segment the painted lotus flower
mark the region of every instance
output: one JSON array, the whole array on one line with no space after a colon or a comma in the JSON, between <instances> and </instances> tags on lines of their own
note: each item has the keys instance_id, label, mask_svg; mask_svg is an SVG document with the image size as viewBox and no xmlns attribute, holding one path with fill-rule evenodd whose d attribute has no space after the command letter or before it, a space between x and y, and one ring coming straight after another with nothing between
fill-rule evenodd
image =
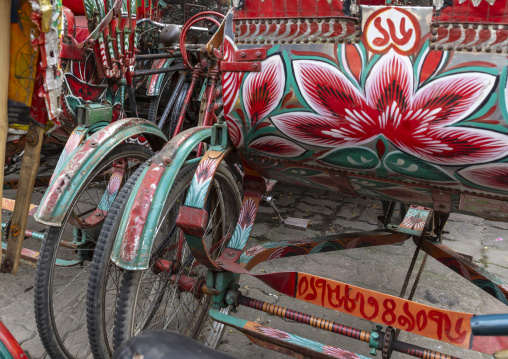
<instances>
[{"instance_id":1,"label":"painted lotus flower","mask_svg":"<svg viewBox=\"0 0 508 359\"><path fill-rule=\"evenodd\" d=\"M379 59L372 68L361 90L343 73L335 66L315 60L296 60L292 62L296 81L304 99L315 113L301 111L272 116L271 120L279 130L290 138L305 144L336 149L365 144L382 136L402 151L425 161L443 165L463 165L496 160L508 154L508 137L496 132L474 128L453 126L477 111L490 95L496 83L496 76L487 73L470 71L433 78L418 87L414 82L413 64L410 59L391 51Z\"/></svg>"}]
</instances>

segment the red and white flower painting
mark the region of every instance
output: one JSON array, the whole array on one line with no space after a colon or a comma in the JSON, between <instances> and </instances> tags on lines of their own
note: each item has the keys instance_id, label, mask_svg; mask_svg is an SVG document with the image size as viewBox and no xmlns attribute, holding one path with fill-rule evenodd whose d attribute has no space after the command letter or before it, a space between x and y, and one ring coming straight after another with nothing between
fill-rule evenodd
<instances>
[{"instance_id":1,"label":"red and white flower painting","mask_svg":"<svg viewBox=\"0 0 508 359\"><path fill-rule=\"evenodd\" d=\"M285 82L285 72L281 57L277 56L273 56L262 62L260 72L253 72L248 75L244 81L242 94L246 115L252 126L261 121L277 107L281 100L284 92Z\"/></svg>"},{"instance_id":2,"label":"red and white flower painting","mask_svg":"<svg viewBox=\"0 0 508 359\"><path fill-rule=\"evenodd\" d=\"M492 131L475 128L453 126L480 109L492 92L496 83L496 76L485 72L471 71L450 74L430 79L421 86L417 86L414 79L413 65L409 57L402 56L391 50L375 63L363 84L363 90L358 89L335 65L315 60L296 60L292 61L295 78L303 98L314 113L299 111L272 116L271 120L282 133L303 144L335 149L366 144L382 136L401 150L422 160L441 165L462 165L489 162L508 155L508 136ZM257 113L264 116L274 108L265 111Z\"/></svg>"}]
</instances>

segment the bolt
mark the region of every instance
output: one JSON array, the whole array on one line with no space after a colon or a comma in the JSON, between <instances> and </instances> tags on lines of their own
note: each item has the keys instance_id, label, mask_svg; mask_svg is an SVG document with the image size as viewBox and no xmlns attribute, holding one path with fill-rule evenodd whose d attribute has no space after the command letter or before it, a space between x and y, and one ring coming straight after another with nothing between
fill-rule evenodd
<instances>
[{"instance_id":1,"label":"bolt","mask_svg":"<svg viewBox=\"0 0 508 359\"><path fill-rule=\"evenodd\" d=\"M259 65L256 63L255 62L252 66L253 69L256 70L258 69Z\"/></svg>"},{"instance_id":2,"label":"bolt","mask_svg":"<svg viewBox=\"0 0 508 359\"><path fill-rule=\"evenodd\" d=\"M255 53L255 56L258 58L262 57L261 56L261 51L260 53L259 51Z\"/></svg>"},{"instance_id":3,"label":"bolt","mask_svg":"<svg viewBox=\"0 0 508 359\"><path fill-rule=\"evenodd\" d=\"M246 57L246 53L245 52L241 52L240 55L241 58L245 58Z\"/></svg>"},{"instance_id":4,"label":"bolt","mask_svg":"<svg viewBox=\"0 0 508 359\"><path fill-rule=\"evenodd\" d=\"M95 217L99 218L103 217L103 214L101 212L97 212L96 214L95 212Z\"/></svg>"},{"instance_id":5,"label":"bolt","mask_svg":"<svg viewBox=\"0 0 508 359\"><path fill-rule=\"evenodd\" d=\"M171 159L167 157L164 157L163 160L164 165L169 166L171 163Z\"/></svg>"},{"instance_id":6,"label":"bolt","mask_svg":"<svg viewBox=\"0 0 508 359\"><path fill-rule=\"evenodd\" d=\"M11 227L11 231L13 235L14 236L18 236L20 234L21 230L19 225L12 225Z\"/></svg>"},{"instance_id":7,"label":"bolt","mask_svg":"<svg viewBox=\"0 0 508 359\"><path fill-rule=\"evenodd\" d=\"M97 147L98 143L96 140L94 140L90 142L89 146L92 148L93 148Z\"/></svg>"},{"instance_id":8,"label":"bolt","mask_svg":"<svg viewBox=\"0 0 508 359\"><path fill-rule=\"evenodd\" d=\"M35 146L38 142L38 136L32 131L30 131L27 136L27 143L32 146Z\"/></svg>"}]
</instances>

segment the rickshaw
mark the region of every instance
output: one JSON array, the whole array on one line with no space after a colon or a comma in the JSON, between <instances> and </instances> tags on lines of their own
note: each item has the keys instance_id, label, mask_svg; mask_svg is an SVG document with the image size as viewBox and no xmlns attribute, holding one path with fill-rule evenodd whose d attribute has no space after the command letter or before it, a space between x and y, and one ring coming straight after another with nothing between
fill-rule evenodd
<instances>
[{"instance_id":1,"label":"rickshaw","mask_svg":"<svg viewBox=\"0 0 508 359\"><path fill-rule=\"evenodd\" d=\"M172 330L216 348L227 325L243 333L254 343L295 357L328 358L367 358L341 348L318 342L242 318L243 306L361 341L388 359L394 351L420 358L454 358L449 355L399 340L398 333L403 331L502 358L508 348L508 314L475 315L417 303L404 295L419 252L424 252L508 306L508 284L441 243L449 213L463 213L497 221L507 221L508 122L506 61L508 26L507 2L497 0L409 1L325 1L305 0L283 1L237 0L207 47L207 55L216 61L221 73L224 112L215 126L191 128L174 138L129 181L111 207L120 215L108 217L98 242L111 243L110 254L102 257L104 267L113 263L121 270L113 332L115 349L136 334L152 328ZM349 196L377 199L383 202L382 230L266 243L245 250L259 204L266 200L266 178L308 187L323 188ZM405 242L412 237L417 247L399 297L298 271L256 273L251 270L260 263L281 258ZM242 295L237 283L240 275L253 277L288 297L378 323L374 329L359 329ZM406 204L407 211L401 224L391 221L397 203ZM193 149L206 140L210 149L198 158ZM97 296L89 290L87 307L93 314ZM99 291L103 282L91 275L89 287Z\"/></svg>"},{"instance_id":2,"label":"rickshaw","mask_svg":"<svg viewBox=\"0 0 508 359\"><path fill-rule=\"evenodd\" d=\"M58 321L58 316L68 314L64 308L53 308L57 296L76 295L75 286L83 278L87 282L87 265L94 252L95 234L99 232L113 200L132 172L166 142L168 137L188 127L185 108L192 106L202 85L203 92L198 99L206 103L213 94L209 92L210 85L203 84L206 75L193 79L194 88L188 85L192 77L184 66L179 65L179 30L177 25L168 26L155 20L161 20L161 7L169 8L165 2L142 2L117 0L106 2L85 1L44 4L21 2L12 8L15 14L22 14L23 24L13 23L11 47L30 45L30 31L35 48L31 63L10 61L14 68L11 75L15 84L23 83L27 93L21 93L11 83L9 89L27 101L20 105L31 114L21 170L13 218L5 227L8 238L1 270L16 274L20 259L37 262L36 285L36 320L42 341L51 357L78 357L76 353L89 352L85 336L75 339L81 328L79 317L72 317L73 324ZM74 127L66 143L50 181L46 195L38 208L37 219L49 227L44 234L26 230L26 222L29 212L31 196L45 130L66 127ZM139 118L135 90L145 91L149 101L148 121ZM42 246L39 252L22 248L24 237L42 238ZM160 28L174 31L161 40L162 48L143 35L158 33ZM32 83L18 76L20 66L35 66ZM192 27L191 31L208 32L208 27ZM124 108L125 97L129 100L130 109ZM171 97L162 106L161 98ZM136 117L125 119L126 113ZM142 32L136 32L139 23ZM145 54L137 55L141 49Z\"/></svg>"}]
</instances>

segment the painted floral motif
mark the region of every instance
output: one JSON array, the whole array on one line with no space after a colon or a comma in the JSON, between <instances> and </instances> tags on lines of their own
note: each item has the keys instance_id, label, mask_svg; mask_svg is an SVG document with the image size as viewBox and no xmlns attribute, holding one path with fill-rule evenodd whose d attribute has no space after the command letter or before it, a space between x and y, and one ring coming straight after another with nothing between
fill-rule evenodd
<instances>
[{"instance_id":1,"label":"painted floral motif","mask_svg":"<svg viewBox=\"0 0 508 359\"><path fill-rule=\"evenodd\" d=\"M207 159L200 162L196 171L194 175L193 180L189 189L185 204L187 206L191 206L197 208L203 208L206 196L210 182L217 167L219 162L211 159Z\"/></svg>"},{"instance_id":2,"label":"painted floral motif","mask_svg":"<svg viewBox=\"0 0 508 359\"><path fill-rule=\"evenodd\" d=\"M252 257L264 251L265 251L265 249L264 247L260 245L255 245L257 246L252 247L245 251L243 255L250 257Z\"/></svg>"},{"instance_id":3,"label":"painted floral motif","mask_svg":"<svg viewBox=\"0 0 508 359\"><path fill-rule=\"evenodd\" d=\"M323 353L330 355L336 358L343 359L363 359L363 358L367 359L367 357L361 356L357 354L338 348L326 345L324 345L323 348Z\"/></svg>"},{"instance_id":4,"label":"painted floral motif","mask_svg":"<svg viewBox=\"0 0 508 359\"><path fill-rule=\"evenodd\" d=\"M247 241L252 229L254 222L256 214L257 206L253 199L249 198L243 204L235 230L229 243L227 247L241 250L246 245Z\"/></svg>"},{"instance_id":5,"label":"painted floral motif","mask_svg":"<svg viewBox=\"0 0 508 359\"><path fill-rule=\"evenodd\" d=\"M245 110L248 119L253 127L262 120L276 108L281 100L284 92L285 82L285 73L283 64L280 56L273 56L262 62L260 72L255 72L249 73L244 82L242 93Z\"/></svg>"},{"instance_id":6,"label":"painted floral motif","mask_svg":"<svg viewBox=\"0 0 508 359\"><path fill-rule=\"evenodd\" d=\"M468 181L481 186L505 191L508 191L508 163L501 163L497 164L493 164L469 167L462 170L457 173L461 176Z\"/></svg>"},{"instance_id":7,"label":"painted floral motif","mask_svg":"<svg viewBox=\"0 0 508 359\"><path fill-rule=\"evenodd\" d=\"M368 358L348 351L322 344L318 342L295 335L287 333L283 331L276 329L259 325L254 325L255 329L259 332L271 337L286 341L295 345L308 348L317 352L325 353L337 358L344 359L370 359Z\"/></svg>"},{"instance_id":8,"label":"painted floral motif","mask_svg":"<svg viewBox=\"0 0 508 359\"><path fill-rule=\"evenodd\" d=\"M276 338L279 339L286 340L291 338L291 335L283 331L276 329L268 327L262 326L256 326L256 329L260 332L270 337Z\"/></svg>"},{"instance_id":9,"label":"painted floral motif","mask_svg":"<svg viewBox=\"0 0 508 359\"><path fill-rule=\"evenodd\" d=\"M249 147L263 153L275 155L281 157L287 157L291 158L298 157L305 153L307 151L300 146L284 138L279 137L275 136L265 136L255 140L249 144Z\"/></svg>"},{"instance_id":10,"label":"painted floral motif","mask_svg":"<svg viewBox=\"0 0 508 359\"><path fill-rule=\"evenodd\" d=\"M413 76L413 65L408 57L400 56L392 50L377 61L367 78L362 92L335 66L314 60L293 60L296 81L306 102L317 114L306 112L295 112L271 117L272 121L281 132L303 143L316 146L338 148L362 145L382 136L403 151L425 161L443 165L461 165L491 161L508 155L508 137L492 131L463 127L449 127L466 118L478 109L494 88L496 77L487 73L470 71L458 74L452 74L429 81L415 91Z\"/></svg>"},{"instance_id":11,"label":"painted floral motif","mask_svg":"<svg viewBox=\"0 0 508 359\"><path fill-rule=\"evenodd\" d=\"M237 147L241 146L243 142L243 134L235 120L230 114L231 110L238 98L240 92L239 89L244 73L240 72L222 72L223 92L223 102L225 117L230 137L234 146ZM224 61L234 61L234 54L236 50L236 47L230 37L225 36L223 45Z\"/></svg>"}]
</instances>

